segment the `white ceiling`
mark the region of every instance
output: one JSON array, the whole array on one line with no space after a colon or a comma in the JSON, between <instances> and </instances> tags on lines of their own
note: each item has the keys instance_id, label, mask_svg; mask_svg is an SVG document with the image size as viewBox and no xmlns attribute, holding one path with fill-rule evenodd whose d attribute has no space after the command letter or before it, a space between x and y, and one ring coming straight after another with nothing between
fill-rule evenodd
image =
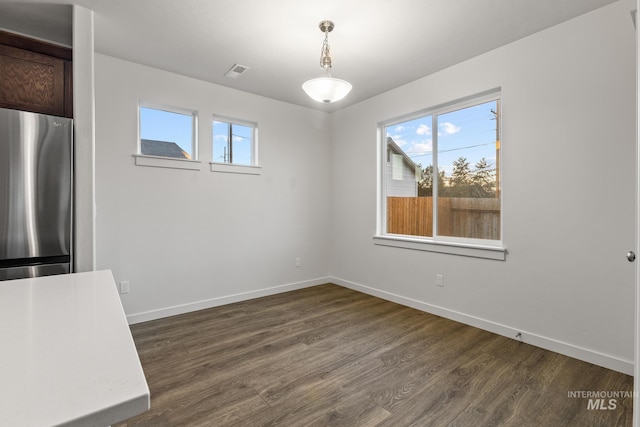
<instances>
[{"instance_id":1,"label":"white ceiling","mask_svg":"<svg viewBox=\"0 0 640 427\"><path fill-rule=\"evenodd\" d=\"M47 0L37 2L26 0L9 2L0 0L0 27L71 45L71 8L59 4L77 4L95 11L95 47L98 52L291 103L327 111L333 111L363 100L613 2L616 0L273 0ZM353 91L342 101L327 105L310 100L300 87L305 80L321 76L319 60L323 36L317 25L323 19L334 20L336 27L329 37L333 61L333 76L352 82ZM235 80L223 76L235 62L251 69Z\"/></svg>"}]
</instances>

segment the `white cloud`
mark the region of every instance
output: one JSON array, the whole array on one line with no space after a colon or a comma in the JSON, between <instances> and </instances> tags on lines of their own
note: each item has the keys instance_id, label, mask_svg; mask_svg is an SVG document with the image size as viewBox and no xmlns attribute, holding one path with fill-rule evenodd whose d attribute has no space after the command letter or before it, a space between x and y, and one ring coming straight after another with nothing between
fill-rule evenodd
<instances>
[{"instance_id":1,"label":"white cloud","mask_svg":"<svg viewBox=\"0 0 640 427\"><path fill-rule=\"evenodd\" d=\"M449 135L454 134L460 131L460 127L456 126L453 124L449 122L444 122L440 124L440 129L444 134Z\"/></svg>"},{"instance_id":2,"label":"white cloud","mask_svg":"<svg viewBox=\"0 0 640 427\"><path fill-rule=\"evenodd\" d=\"M420 135L427 135L431 134L431 129L425 124L421 124L416 131L417 134Z\"/></svg>"},{"instance_id":3,"label":"white cloud","mask_svg":"<svg viewBox=\"0 0 640 427\"><path fill-rule=\"evenodd\" d=\"M405 130L404 126L400 125L399 125L395 128L395 132L401 132Z\"/></svg>"},{"instance_id":4,"label":"white cloud","mask_svg":"<svg viewBox=\"0 0 640 427\"><path fill-rule=\"evenodd\" d=\"M396 136L392 136L393 141L400 147L402 147L406 145L407 143L408 142L402 139L402 135L394 135Z\"/></svg>"},{"instance_id":5,"label":"white cloud","mask_svg":"<svg viewBox=\"0 0 640 427\"><path fill-rule=\"evenodd\" d=\"M408 152L411 154L415 154L420 155L428 153L431 153L433 149L431 140L428 141L423 143L414 143L411 148Z\"/></svg>"}]
</instances>

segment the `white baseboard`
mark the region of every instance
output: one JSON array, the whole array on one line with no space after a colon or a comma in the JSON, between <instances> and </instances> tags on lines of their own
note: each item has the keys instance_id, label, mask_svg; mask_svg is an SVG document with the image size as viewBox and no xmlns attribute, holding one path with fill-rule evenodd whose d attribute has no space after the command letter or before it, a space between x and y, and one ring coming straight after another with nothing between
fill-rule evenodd
<instances>
[{"instance_id":1,"label":"white baseboard","mask_svg":"<svg viewBox=\"0 0 640 427\"><path fill-rule=\"evenodd\" d=\"M164 308L140 313L131 314L127 316L129 324L139 323L247 300L314 286L326 283L332 283L367 294L475 327L510 338L515 339L518 332L522 334L522 340L526 343L629 375L633 375L634 369L633 361L625 360L556 340L459 312L353 282L335 277L325 277L305 281L282 285L179 305Z\"/></svg>"},{"instance_id":2,"label":"white baseboard","mask_svg":"<svg viewBox=\"0 0 640 427\"><path fill-rule=\"evenodd\" d=\"M331 278L325 277L300 282L271 287L225 296L173 306L155 310L127 315L128 324L134 324L186 313L219 306L247 300L310 287L331 282Z\"/></svg>"},{"instance_id":3,"label":"white baseboard","mask_svg":"<svg viewBox=\"0 0 640 427\"><path fill-rule=\"evenodd\" d=\"M634 369L633 361L624 360L608 355L542 336L494 322L409 298L338 278L332 277L327 280L335 284L396 303L423 311L507 337L515 339L518 333L522 333L522 340L529 344L587 362L623 373L629 375L633 375Z\"/></svg>"}]
</instances>

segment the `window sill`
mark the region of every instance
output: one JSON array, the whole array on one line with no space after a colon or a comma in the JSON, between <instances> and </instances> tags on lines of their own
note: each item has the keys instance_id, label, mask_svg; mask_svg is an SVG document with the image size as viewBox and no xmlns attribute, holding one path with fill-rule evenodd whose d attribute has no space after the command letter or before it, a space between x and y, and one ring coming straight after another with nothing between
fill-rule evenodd
<instances>
[{"instance_id":1,"label":"window sill","mask_svg":"<svg viewBox=\"0 0 640 427\"><path fill-rule=\"evenodd\" d=\"M238 165L222 163L210 162L211 172L228 173L242 174L255 175L261 175L263 169L259 166L254 166Z\"/></svg>"},{"instance_id":2,"label":"window sill","mask_svg":"<svg viewBox=\"0 0 640 427\"><path fill-rule=\"evenodd\" d=\"M179 159L175 158L151 156L146 155L134 154L135 162L136 166L144 166L192 170L201 170L201 162L196 160Z\"/></svg>"},{"instance_id":3,"label":"window sill","mask_svg":"<svg viewBox=\"0 0 640 427\"><path fill-rule=\"evenodd\" d=\"M463 243L443 242L414 238L403 236L377 235L373 237L374 244L384 246L426 251L447 254L504 261L506 259L507 249L500 246L480 245Z\"/></svg>"}]
</instances>

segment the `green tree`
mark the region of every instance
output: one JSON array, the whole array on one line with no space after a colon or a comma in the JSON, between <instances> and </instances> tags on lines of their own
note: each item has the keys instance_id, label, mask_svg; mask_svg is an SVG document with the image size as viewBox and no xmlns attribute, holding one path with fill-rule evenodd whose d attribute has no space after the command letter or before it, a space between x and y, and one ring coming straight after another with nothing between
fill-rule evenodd
<instances>
[{"instance_id":1,"label":"green tree","mask_svg":"<svg viewBox=\"0 0 640 427\"><path fill-rule=\"evenodd\" d=\"M450 185L447 192L449 197L471 197L472 173L470 169L470 164L465 157L460 157L453 162L453 169L451 177L449 181Z\"/></svg>"},{"instance_id":2,"label":"green tree","mask_svg":"<svg viewBox=\"0 0 640 427\"><path fill-rule=\"evenodd\" d=\"M470 165L468 161L465 157L460 157L453 162L453 169L451 182L452 186L456 186L461 187L471 184L471 174Z\"/></svg>"},{"instance_id":3,"label":"green tree","mask_svg":"<svg viewBox=\"0 0 640 427\"><path fill-rule=\"evenodd\" d=\"M495 180L493 176L493 171L492 166L484 157L476 163L471 179L471 193L470 197L486 198L495 197L495 193L494 189L495 185Z\"/></svg>"},{"instance_id":4,"label":"green tree","mask_svg":"<svg viewBox=\"0 0 640 427\"><path fill-rule=\"evenodd\" d=\"M434 178L433 167L434 166L430 165L423 169L422 170L422 176L418 184L418 197L433 197L433 184ZM446 177L444 171L440 170L438 176L438 194L442 195L445 190L445 185L444 185Z\"/></svg>"}]
</instances>

